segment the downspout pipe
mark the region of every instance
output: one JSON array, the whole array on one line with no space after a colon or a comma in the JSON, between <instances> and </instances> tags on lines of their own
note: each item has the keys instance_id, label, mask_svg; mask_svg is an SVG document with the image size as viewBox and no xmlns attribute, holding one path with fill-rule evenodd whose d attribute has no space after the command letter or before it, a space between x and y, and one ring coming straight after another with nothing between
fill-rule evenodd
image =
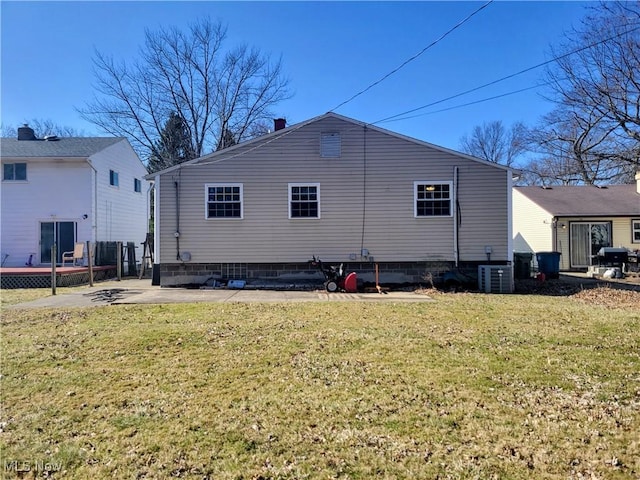
<instances>
[{"instance_id":1,"label":"downspout pipe","mask_svg":"<svg viewBox=\"0 0 640 480\"><path fill-rule=\"evenodd\" d=\"M97 204L98 172L91 162L91 161L88 157L86 161L90 167L93 171L93 189L92 222L92 234L93 238L89 239L94 243L97 242L98 235L97 220L97 211L98 209Z\"/></svg>"},{"instance_id":2,"label":"downspout pipe","mask_svg":"<svg viewBox=\"0 0 640 480\"><path fill-rule=\"evenodd\" d=\"M454 222L453 227L453 243L454 257L455 267L458 268L459 264L459 211L458 194L459 172L459 167L455 165L453 175L453 218Z\"/></svg>"},{"instance_id":3,"label":"downspout pipe","mask_svg":"<svg viewBox=\"0 0 640 480\"><path fill-rule=\"evenodd\" d=\"M176 260L180 261L180 213L179 190L179 182L176 180L174 180L175 192L175 197L176 219L176 230L174 234L176 241Z\"/></svg>"}]
</instances>

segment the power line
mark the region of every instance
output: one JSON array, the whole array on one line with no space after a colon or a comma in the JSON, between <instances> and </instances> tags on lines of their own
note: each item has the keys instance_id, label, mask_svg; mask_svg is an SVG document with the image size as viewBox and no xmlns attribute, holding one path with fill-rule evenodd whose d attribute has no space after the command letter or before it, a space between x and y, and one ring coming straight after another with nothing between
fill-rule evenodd
<instances>
[{"instance_id":1,"label":"power line","mask_svg":"<svg viewBox=\"0 0 640 480\"><path fill-rule=\"evenodd\" d=\"M376 123L401 121L419 117L422 116L429 115L460 108L508 96L534 89L539 88L542 86L550 84L550 82L540 84L531 86L497 95L474 101L441 109L433 111L421 113L414 115L398 118L394 118L390 120L382 121Z\"/></svg>"},{"instance_id":2,"label":"power line","mask_svg":"<svg viewBox=\"0 0 640 480\"><path fill-rule=\"evenodd\" d=\"M389 121L398 117L401 117L445 102L468 94L512 78L562 59L601 44L630 33L637 31L640 27L636 27L632 29L585 46L533 66L482 85L465 91L445 98L419 107L415 108L372 122L372 124L376 124Z\"/></svg>"},{"instance_id":3,"label":"power line","mask_svg":"<svg viewBox=\"0 0 640 480\"><path fill-rule=\"evenodd\" d=\"M393 121L399 121L462 107L483 102L537 88L546 84L533 86L456 106L451 107L432 112L405 117L404 116L467 94L498 83L567 57L624 35L632 33L640 29L640 25L632 29L613 36L577 49L562 55L491 82L485 84L435 102L378 120L374 122L362 122L364 126ZM177 168L200 165L215 164L241 156L260 148L282 137L290 134L311 123L312 119L301 123L280 135L275 136L264 143L260 143L246 150L227 156L217 159L201 162L194 161L194 163L188 162L177 165ZM364 90L341 104L330 112L338 108L382 81L395 72L391 72L377 82L368 87ZM483 8L494 1L491 0L475 12L432 44L434 44L441 39ZM423 52L413 57L415 58L430 47L424 47ZM394 71L396 71L411 60L410 59Z\"/></svg>"},{"instance_id":4,"label":"power line","mask_svg":"<svg viewBox=\"0 0 640 480\"><path fill-rule=\"evenodd\" d=\"M329 111L332 112L352 101L359 96L365 93L372 88L385 80L389 77L397 72L409 63L419 57L429 49L434 46L455 30L461 26L494 1L495 0L490 0L484 4L461 21L424 48L419 52L405 61L396 68L365 88Z\"/></svg>"}]
</instances>

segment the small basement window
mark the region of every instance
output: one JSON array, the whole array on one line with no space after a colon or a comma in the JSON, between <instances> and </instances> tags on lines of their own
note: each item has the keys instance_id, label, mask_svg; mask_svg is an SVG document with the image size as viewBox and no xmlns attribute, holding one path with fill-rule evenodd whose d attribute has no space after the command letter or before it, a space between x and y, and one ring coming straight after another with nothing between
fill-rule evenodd
<instances>
[{"instance_id":1,"label":"small basement window","mask_svg":"<svg viewBox=\"0 0 640 480\"><path fill-rule=\"evenodd\" d=\"M336 132L330 133L321 133L321 158L339 158L341 155L341 137L340 133Z\"/></svg>"}]
</instances>

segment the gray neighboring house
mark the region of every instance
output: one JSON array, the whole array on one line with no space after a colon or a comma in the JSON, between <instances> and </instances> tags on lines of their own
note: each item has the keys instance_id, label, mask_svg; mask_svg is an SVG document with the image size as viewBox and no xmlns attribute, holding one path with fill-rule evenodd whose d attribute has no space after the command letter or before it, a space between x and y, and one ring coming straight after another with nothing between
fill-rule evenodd
<instances>
[{"instance_id":1,"label":"gray neighboring house","mask_svg":"<svg viewBox=\"0 0 640 480\"><path fill-rule=\"evenodd\" d=\"M58 249L56 263L61 263L63 251L73 251L75 242L116 241L142 243L146 237L148 212L147 187L143 181L147 171L127 139L110 137L56 137L36 138L32 129L26 126L19 128L17 138L1 138L0 153L2 167L1 198L1 235L0 246L4 267L23 267L27 264L36 265L48 265L52 264L51 247L54 243Z\"/></svg>"},{"instance_id":2,"label":"gray neighboring house","mask_svg":"<svg viewBox=\"0 0 640 480\"><path fill-rule=\"evenodd\" d=\"M328 113L289 127L276 120L274 132L145 177L155 183L155 266L162 286L202 283L212 279L254 279L289 282L317 278L319 273L307 264L314 254L330 264L343 262L364 281L373 281L374 262L379 265L381 283L421 283L427 274L436 277L457 266L476 274L479 263L511 264L512 258L511 207L512 173L511 169L332 113Z\"/></svg>"},{"instance_id":3,"label":"gray neighboring house","mask_svg":"<svg viewBox=\"0 0 640 480\"><path fill-rule=\"evenodd\" d=\"M636 184L614 185L603 187L590 186L514 187L513 196L513 216L514 250L518 252L541 252L554 251L561 252L559 270L569 271L574 270L581 271L586 269L598 260L594 257L601 247L624 247L632 251L640 250L640 172L636 177Z\"/></svg>"}]
</instances>

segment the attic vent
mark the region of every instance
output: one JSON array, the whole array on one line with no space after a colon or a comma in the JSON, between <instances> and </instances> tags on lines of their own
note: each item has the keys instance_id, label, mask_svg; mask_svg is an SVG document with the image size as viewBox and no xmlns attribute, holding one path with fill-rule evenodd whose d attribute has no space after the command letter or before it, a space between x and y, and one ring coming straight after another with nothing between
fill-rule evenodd
<instances>
[{"instance_id":1,"label":"attic vent","mask_svg":"<svg viewBox=\"0 0 640 480\"><path fill-rule=\"evenodd\" d=\"M60 139L55 135L46 135L44 138L45 141L56 141Z\"/></svg>"},{"instance_id":2,"label":"attic vent","mask_svg":"<svg viewBox=\"0 0 640 480\"><path fill-rule=\"evenodd\" d=\"M546 190L552 190L552 187L548 186L542 186L539 188Z\"/></svg>"},{"instance_id":3,"label":"attic vent","mask_svg":"<svg viewBox=\"0 0 640 480\"><path fill-rule=\"evenodd\" d=\"M341 155L341 137L340 133L334 132L330 133L321 133L321 158L339 158Z\"/></svg>"},{"instance_id":4,"label":"attic vent","mask_svg":"<svg viewBox=\"0 0 640 480\"><path fill-rule=\"evenodd\" d=\"M606 189L609 188L605 185L595 185L597 188L602 189Z\"/></svg>"}]
</instances>

